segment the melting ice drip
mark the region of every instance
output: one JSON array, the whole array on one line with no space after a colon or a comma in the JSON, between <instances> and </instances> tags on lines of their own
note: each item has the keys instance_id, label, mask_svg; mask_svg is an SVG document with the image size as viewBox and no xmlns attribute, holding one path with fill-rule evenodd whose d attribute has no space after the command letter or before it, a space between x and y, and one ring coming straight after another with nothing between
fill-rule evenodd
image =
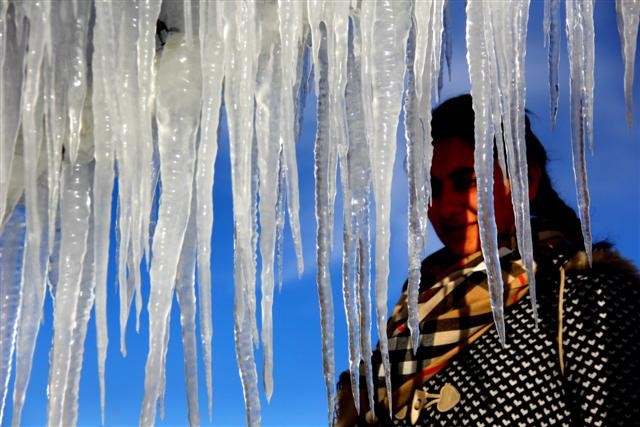
<instances>
[{"instance_id":1,"label":"melting ice drip","mask_svg":"<svg viewBox=\"0 0 640 427\"><path fill-rule=\"evenodd\" d=\"M140 266L144 261L152 279L148 309L150 334L141 424L152 424L164 394L169 317L174 291L180 304L190 424L198 425L196 312L199 318L210 417L212 412L210 243L213 220L212 192L220 108L225 105L229 128L235 234L235 339L249 425L260 424L259 389L253 346L261 340L264 348L264 389L268 399L273 391L272 308L275 266L280 256L285 210L291 223L299 274L302 270L297 166L295 152L307 77L305 61L311 58L318 98L318 129L315 152L318 284L322 326L323 361L330 419L334 413L333 305L329 271L338 165L344 197L343 292L348 324L350 368L355 401L359 403L359 364L362 359L372 405L370 289L370 203L375 213L375 302L378 330L386 330L391 181L398 119L404 100L409 182L409 323L414 351L418 344L417 296L421 256L426 244L426 215L430 198L429 170L431 161L430 110L442 84L442 58L450 58L445 0L353 2L285 1L215 3L208 0L108 2L102 1L4 1L0 2L0 351L0 418L2 422L14 354L16 361L13 425L19 425L47 286L54 301L54 326L49 383L48 424L76 425L82 353L90 310L95 305L101 401L104 422L105 389L104 382L107 344L106 285L114 178L118 178L117 255L121 331L126 328L132 301L136 302L136 327L142 310ZM487 261L495 322L505 341L492 193L493 141L496 137L502 170L509 170L520 251L531 274L532 261L524 138L524 67L529 1L520 0L509 3L467 2L467 55L476 115L476 157L482 249ZM585 245L590 250L589 204L585 164L585 141L592 141L594 41L593 0L566 0L572 106L571 113L574 166ZM616 1L625 68L624 84L629 125L640 2ZM545 0L545 40L549 47L550 91L553 123L557 109L560 30L559 0ZM262 330L258 334L256 294L258 250L261 258ZM156 27L159 18L177 33L161 34L163 48L158 50ZM379 342L390 388L386 334ZM159 180L163 184L156 211L154 199ZM126 355L125 338L121 332L121 352Z\"/></svg>"}]
</instances>

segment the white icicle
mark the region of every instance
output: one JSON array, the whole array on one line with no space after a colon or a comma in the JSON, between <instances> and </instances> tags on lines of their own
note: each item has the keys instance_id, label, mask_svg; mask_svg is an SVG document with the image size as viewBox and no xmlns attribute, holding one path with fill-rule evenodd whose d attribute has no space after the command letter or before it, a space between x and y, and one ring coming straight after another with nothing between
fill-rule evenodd
<instances>
[{"instance_id":1,"label":"white icicle","mask_svg":"<svg viewBox=\"0 0 640 427\"><path fill-rule=\"evenodd\" d=\"M538 322L533 264L533 255L529 207L529 197L528 168L526 154L525 125L525 115L524 62L526 51L526 33L528 18L528 1L512 2L509 7L492 3L488 11L491 20L487 37L492 39L488 41L488 46L493 46L493 56L495 60L491 62L495 70L490 74L491 82L498 90L492 92L492 118L496 141L501 141L502 145L497 143L499 152L506 151L506 158L517 236L518 248L528 275L534 320ZM501 161L501 167L504 178L506 169Z\"/></svg>"},{"instance_id":2,"label":"white icicle","mask_svg":"<svg viewBox=\"0 0 640 427\"><path fill-rule=\"evenodd\" d=\"M46 215L47 191L38 185L38 160L44 140L42 93L42 70L43 58L47 43L47 16L49 15L50 3L27 3L25 13L30 22L29 41L29 50L24 60L25 73L21 103L24 167L25 204L27 221L25 255L21 283L20 316L18 322L18 337L16 343L16 372L13 397L14 406L13 410L12 425L16 426L20 425L21 413L31 372L33 353L41 320L45 288L46 248Z\"/></svg>"},{"instance_id":3,"label":"white icicle","mask_svg":"<svg viewBox=\"0 0 640 427\"><path fill-rule=\"evenodd\" d=\"M25 240L25 215L24 206L20 205L13 210L0 234L0 423L2 423L12 364L12 359L15 347L20 296L20 273L22 269Z\"/></svg>"},{"instance_id":4,"label":"white icicle","mask_svg":"<svg viewBox=\"0 0 640 427\"><path fill-rule=\"evenodd\" d=\"M137 86L138 90L137 107L137 113L133 117L138 119L138 135L134 136L137 147L134 192L132 196L134 200L132 247L132 261L134 265L134 276L136 311L136 329L138 332L140 313L142 308L140 266L144 252L146 256L148 266L150 257L149 246L150 220L152 203L155 187L153 156L152 107L154 100L156 78L154 65L156 48L155 41L156 26L161 6L161 0L146 0L138 3L137 38Z\"/></svg>"},{"instance_id":5,"label":"white icicle","mask_svg":"<svg viewBox=\"0 0 640 427\"><path fill-rule=\"evenodd\" d=\"M135 282L134 278L139 267L132 258L132 242L135 238L134 226L140 202L135 191L141 184L137 181L138 167L137 160L138 144L137 139L139 123L137 109L139 100L136 56L130 47L137 44L138 34L136 23L138 19L137 5L132 3L120 3L117 8L109 2L105 7L111 11L114 21L113 32L116 42L115 71L107 76L114 89L117 105L114 117L115 148L118 174L118 276L120 307L120 349L122 354L126 355L125 335L131 303L135 293Z\"/></svg>"},{"instance_id":6,"label":"white icicle","mask_svg":"<svg viewBox=\"0 0 640 427\"><path fill-rule=\"evenodd\" d=\"M158 218L153 241L153 260L150 273L151 289L148 306L149 314L149 350L145 370L145 391L140 420L141 425L149 425L154 423L157 402L161 391L161 378L157 377L164 375L164 354L166 350L168 325L167 321L171 308L180 251L182 247L190 211L195 158L195 139L200 119L201 73L199 59L195 49L187 49L182 34L171 34L167 40L158 66L156 107L162 186ZM176 80L174 75L180 75L182 79Z\"/></svg>"},{"instance_id":7,"label":"white icicle","mask_svg":"<svg viewBox=\"0 0 640 427\"><path fill-rule=\"evenodd\" d=\"M277 220L276 219L276 207L278 202L280 149L281 145L279 135L282 121L280 108L281 102L282 64L281 58L282 50L279 32L270 23L277 19L277 5L273 3L257 4L257 12L261 18L258 30L261 39L256 77L256 107L255 128L257 144L257 165L259 173L259 202L261 274L261 303L262 325L261 334L264 354L263 381L266 398L270 401L273 391L273 323L272 310L274 290L274 262Z\"/></svg>"},{"instance_id":8,"label":"white icicle","mask_svg":"<svg viewBox=\"0 0 640 427\"><path fill-rule=\"evenodd\" d=\"M73 399L68 381L72 359L76 357L71 353L75 343L75 330L78 322L77 313L81 303L81 289L84 261L87 250L91 204L89 190L89 168L77 163L72 165L64 164L61 176L61 202L60 213L62 228L59 263L59 281L56 290L54 309L54 335L51 353L51 363L49 375L48 392L49 397L47 422L49 426L68 425L66 409L68 399Z\"/></svg>"},{"instance_id":9,"label":"white icicle","mask_svg":"<svg viewBox=\"0 0 640 427\"><path fill-rule=\"evenodd\" d=\"M94 276L97 353L100 390L100 402L102 423L104 424L105 392L105 367L108 341L107 318L107 274L109 255L112 196L114 180L114 157L113 114L117 108L113 94L114 89L108 76L111 72L109 58L115 56L116 51L111 32L113 28L113 18L111 8L103 2L96 2L96 21L93 44L94 48L92 71L93 71L93 86L92 99L94 123L95 169L93 192L94 247L93 247L95 263Z\"/></svg>"},{"instance_id":10,"label":"white icicle","mask_svg":"<svg viewBox=\"0 0 640 427\"><path fill-rule=\"evenodd\" d=\"M24 36L19 43L18 31L23 31L24 26L16 27L14 18L16 5L10 10L14 13L9 13L8 8L9 2L5 1L0 6L0 120L2 124L0 136L0 231L11 212L11 206L8 206L8 201L15 147L18 135L21 111L21 93L23 74L23 58L26 52Z\"/></svg>"},{"instance_id":11,"label":"white icicle","mask_svg":"<svg viewBox=\"0 0 640 427\"><path fill-rule=\"evenodd\" d=\"M329 41L333 41L330 11L325 11L325 6L329 9L330 5L310 2L308 6L309 23L311 28L317 101L317 132L314 152L315 192L315 206L317 226L316 244L317 254L317 284L320 307L323 364L323 368L327 397L329 423L333 419L335 407L334 390L335 365L334 352L334 311L329 264L331 255L333 231L334 205L336 190L337 144L338 135L333 135L335 128L332 122L332 108L334 108L331 85L333 54Z\"/></svg>"},{"instance_id":12,"label":"white icicle","mask_svg":"<svg viewBox=\"0 0 640 427\"><path fill-rule=\"evenodd\" d=\"M200 426L198 395L198 381L196 327L195 267L197 251L196 213L197 209L195 197L192 197L189 221L186 229L178 266L176 282L176 292L180 310L180 320L182 331L182 340L189 419L190 426Z\"/></svg>"},{"instance_id":13,"label":"white icicle","mask_svg":"<svg viewBox=\"0 0 640 427\"><path fill-rule=\"evenodd\" d=\"M548 58L549 77L550 105L551 119L552 127L556 127L556 122L558 106L559 92L559 86L558 79L559 69L561 33L560 20L560 0L545 0L544 7L544 24L545 46L549 49Z\"/></svg>"},{"instance_id":14,"label":"white icicle","mask_svg":"<svg viewBox=\"0 0 640 427\"><path fill-rule=\"evenodd\" d=\"M63 23L67 26L67 32L69 39L65 42L69 44L66 68L65 70L69 77L66 96L68 101L67 108L69 138L68 145L69 155L72 163L77 161L81 141L82 121L87 85L87 49L89 22L91 10L91 2L83 1L77 1L72 3L68 2L66 4L72 6L68 8L70 22Z\"/></svg>"},{"instance_id":15,"label":"white icicle","mask_svg":"<svg viewBox=\"0 0 640 427\"><path fill-rule=\"evenodd\" d=\"M375 202L376 222L376 232L375 245L376 249L375 286L377 322L390 414L392 409L390 369L386 331L387 315L387 297L389 265L391 185L393 168L396 153L397 123L401 107L404 84L405 60L406 44L411 24L411 8L408 1L385 1L375 4L371 22L363 19L362 26L369 25L371 33L364 42L370 44L366 52L368 64L364 72L363 85L370 85L373 104L371 118L371 140L370 151L373 189Z\"/></svg>"},{"instance_id":16,"label":"white icicle","mask_svg":"<svg viewBox=\"0 0 640 427\"><path fill-rule=\"evenodd\" d=\"M364 361L369 407L373 409L373 376L371 360L371 323L370 314L371 310L369 274L370 268L369 225L369 211L371 184L369 152L369 145L365 128L363 108L363 100L361 94L361 47L360 16L357 12L352 18L352 37L348 57L347 85L345 93L349 146L347 162L350 193L349 216L352 226L349 245L349 262L353 283L352 292L359 318L354 321L358 323L355 329L359 332L359 356ZM351 381L355 404L359 412L360 397L359 392L359 360L350 359Z\"/></svg>"},{"instance_id":17,"label":"white icicle","mask_svg":"<svg viewBox=\"0 0 640 427\"><path fill-rule=\"evenodd\" d=\"M473 108L475 115L475 146L474 161L478 191L478 221L480 232L481 248L487 268L491 302L494 319L500 341L505 345L505 337L502 295L503 284L500 269L497 240L497 230L494 214L493 189L493 129L491 125L491 80L484 78L491 74L491 65L487 62L491 56L489 45L491 39L486 33L490 20L486 9L487 5L480 2L470 2L466 4L467 22L466 34L467 44L467 56L473 101Z\"/></svg>"},{"instance_id":18,"label":"white icicle","mask_svg":"<svg viewBox=\"0 0 640 427\"><path fill-rule=\"evenodd\" d=\"M628 127L631 128L633 121L633 92L634 70L636 53L638 29L640 22L640 0L616 0L617 21L621 42L623 62L625 66L624 79L624 89L626 104L626 119Z\"/></svg>"},{"instance_id":19,"label":"white icicle","mask_svg":"<svg viewBox=\"0 0 640 427\"><path fill-rule=\"evenodd\" d=\"M593 18L593 0L588 0L581 2L574 0L568 0L566 4L566 29L569 59L571 110L571 130L573 167L577 193L579 215L581 220L585 251L591 265L591 246L592 242L589 209L589 195L586 165L586 145L588 140L592 146L593 82L594 49Z\"/></svg>"},{"instance_id":20,"label":"white icicle","mask_svg":"<svg viewBox=\"0 0 640 427\"><path fill-rule=\"evenodd\" d=\"M255 16L255 4L251 1L235 3L223 3L225 43L225 101L229 132L233 202L234 226L234 279L235 285L234 308L234 326L236 351L245 400L247 425L258 425L260 421L260 409L254 353L252 348L254 319L252 319L251 305L255 298L255 294L249 295L255 281L255 269L253 247L252 197L251 193L252 181L252 151L253 139L256 44L254 28Z\"/></svg>"},{"instance_id":21,"label":"white icicle","mask_svg":"<svg viewBox=\"0 0 640 427\"><path fill-rule=\"evenodd\" d=\"M223 65L219 59L222 55L223 48L219 22L221 19L220 6L207 0L201 0L199 9L200 19L199 36L203 84L202 89L202 97L200 137L197 159L196 182L196 194L198 214L196 218L197 226L198 264L198 300L200 312L200 328L208 401L209 419L212 415L212 337L211 280L210 260L211 256L211 239L213 223L213 207L212 192L214 181L214 168L218 147L218 131L220 108L222 93Z\"/></svg>"},{"instance_id":22,"label":"white icicle","mask_svg":"<svg viewBox=\"0 0 640 427\"><path fill-rule=\"evenodd\" d=\"M409 268L408 291L409 327L411 332L413 351L417 352L419 341L418 296L419 292L422 252L426 246L427 230L427 210L430 199L430 169L433 150L431 139L431 99L433 91L437 93L441 72L441 66L445 2L441 0L416 3L414 11L415 35L409 38L407 58L407 65L409 73L409 83L405 103L405 135L407 143L407 168L409 193L408 228L409 233L408 240Z\"/></svg>"},{"instance_id":23,"label":"white icicle","mask_svg":"<svg viewBox=\"0 0 640 427\"><path fill-rule=\"evenodd\" d=\"M287 0L278 0L279 35L282 48L281 59L281 67L284 71L281 75L281 91L282 119L280 123L280 140L282 145L286 191L290 222L298 266L298 274L302 275L304 267L302 253L302 248L299 217L299 199L297 162L295 152L295 144L298 133L295 128L297 118L295 102L304 102L295 91L296 85L300 87L300 80L302 76L303 64L305 53L303 25L303 2ZM296 73L291 71L296 69Z\"/></svg>"}]
</instances>

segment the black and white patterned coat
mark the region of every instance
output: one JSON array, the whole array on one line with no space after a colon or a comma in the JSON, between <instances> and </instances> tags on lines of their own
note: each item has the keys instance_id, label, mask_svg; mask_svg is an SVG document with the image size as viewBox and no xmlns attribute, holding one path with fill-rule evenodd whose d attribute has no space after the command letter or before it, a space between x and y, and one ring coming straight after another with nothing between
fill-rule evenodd
<instances>
[{"instance_id":1,"label":"black and white patterned coat","mask_svg":"<svg viewBox=\"0 0 640 427\"><path fill-rule=\"evenodd\" d=\"M640 425L640 279L634 266L606 248L595 247L592 267L588 266L584 253L570 254L556 252L543 263L537 274L540 324L536 331L529 296L506 310L507 348L501 347L494 327L467 347L441 371L424 384L423 391L437 395L445 384L451 384L460 394L460 400L452 409L441 413L435 404L421 410L416 425L495 426L595 425L599 426ZM409 415L400 420L381 419L380 424L411 425ZM562 311L559 311L559 291L563 287ZM564 357L564 373L560 366L560 353ZM564 271L564 282L561 287L560 266ZM558 344L560 321L562 346ZM379 411L382 418L386 411Z\"/></svg>"}]
</instances>

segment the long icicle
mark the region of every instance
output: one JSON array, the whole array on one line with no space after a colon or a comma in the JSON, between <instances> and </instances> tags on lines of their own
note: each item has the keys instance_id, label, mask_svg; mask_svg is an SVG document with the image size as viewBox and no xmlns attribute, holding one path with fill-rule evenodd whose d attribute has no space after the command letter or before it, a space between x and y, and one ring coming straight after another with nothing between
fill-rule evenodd
<instances>
[{"instance_id":1,"label":"long icicle","mask_svg":"<svg viewBox=\"0 0 640 427\"><path fill-rule=\"evenodd\" d=\"M24 57L27 51L25 44L27 38L23 37L21 42L18 32L23 31L24 27L15 25L16 4L9 10L9 2L5 1L0 6L0 120L2 124L0 130L0 230L4 229L3 225L10 215L13 204L10 199L12 175L17 175L19 166L13 167L15 157L14 153L20 124L23 71L23 65Z\"/></svg>"},{"instance_id":2,"label":"long icicle","mask_svg":"<svg viewBox=\"0 0 640 427\"><path fill-rule=\"evenodd\" d=\"M581 221L585 250L590 265L592 257L591 245L592 241L589 210L590 200L587 179L586 156L586 146L588 142L592 145L593 83L593 57L594 53L593 26L593 0L588 0L581 2L570 0L566 4L566 28L569 59L571 110L571 130L573 166L578 202L578 210Z\"/></svg>"},{"instance_id":3,"label":"long icicle","mask_svg":"<svg viewBox=\"0 0 640 427\"><path fill-rule=\"evenodd\" d=\"M220 5L206 0L201 0L199 9L200 17L199 35L202 72L202 99L200 137L197 156L196 183L196 194L198 214L196 217L198 254L197 258L198 268L198 302L200 313L200 331L208 399L209 420L212 416L212 399L213 393L212 370L212 337L213 333L211 291L211 239L214 215L212 193L214 181L214 169L218 148L218 132L220 108L222 97L223 64L218 59L223 53L222 37L220 31L221 14Z\"/></svg>"},{"instance_id":4,"label":"long icicle","mask_svg":"<svg viewBox=\"0 0 640 427\"><path fill-rule=\"evenodd\" d=\"M481 246L484 259L486 264L493 315L500 341L504 346L506 341L504 324L502 291L503 285L500 269L497 240L497 229L494 214L493 189L493 129L491 125L491 80L484 77L490 75L491 66L488 62L491 49L488 45L492 40L487 35L490 22L486 5L479 2L469 2L466 7L467 17L467 56L475 117L475 162L474 167L478 184L478 214Z\"/></svg>"},{"instance_id":5,"label":"long icicle","mask_svg":"<svg viewBox=\"0 0 640 427\"><path fill-rule=\"evenodd\" d=\"M38 184L38 158L42 149L44 137L42 122L43 115L42 88L42 67L46 44L47 20L49 14L50 2L25 4L25 13L31 23L29 34L29 51L24 59L25 73L21 111L22 109L25 200L27 222L25 254L21 283L20 316L18 322L18 337L16 343L16 373L14 385L12 426L20 425L21 415L32 366L32 360L41 319L45 292L46 246L47 226L46 214L48 192Z\"/></svg>"},{"instance_id":6,"label":"long icicle","mask_svg":"<svg viewBox=\"0 0 640 427\"><path fill-rule=\"evenodd\" d=\"M196 198L192 197L188 223L186 229L178 266L176 281L176 294L180 309L180 320L182 332L182 342L184 358L185 379L187 395L189 426L200 426L198 391L198 383L196 325L195 269L197 252L196 207ZM195 189L195 178L193 186Z\"/></svg>"},{"instance_id":7,"label":"long icicle","mask_svg":"<svg viewBox=\"0 0 640 427\"><path fill-rule=\"evenodd\" d=\"M259 175L259 201L261 274L261 303L262 325L261 335L264 356L263 371L263 381L266 398L270 401L273 391L273 321L272 310L274 291L274 262L277 225L276 220L276 209L278 198L281 145L279 137L281 120L281 101L282 63L281 59L282 51L280 37L277 30L265 24L277 19L277 4L257 4L257 11L262 18L259 30L261 37L256 78L256 108L255 127L257 147L257 164Z\"/></svg>"},{"instance_id":8,"label":"long icicle","mask_svg":"<svg viewBox=\"0 0 640 427\"><path fill-rule=\"evenodd\" d=\"M390 414L393 408L391 390L390 367L386 332L387 314L387 298L389 267L391 187L396 150L397 123L401 108L404 84L406 44L411 26L410 3L403 1L383 1L375 4L371 23L363 19L363 26L376 24L366 42L370 43L366 54L367 66L364 72L367 78L362 85L370 85L373 104L371 119L371 140L370 151L376 218L375 257L375 287L377 322Z\"/></svg>"},{"instance_id":9,"label":"long icicle","mask_svg":"<svg viewBox=\"0 0 640 427\"><path fill-rule=\"evenodd\" d=\"M12 366L12 360L15 348L19 311L20 293L20 274L22 269L25 239L25 215L24 206L17 206L13 211L4 227L0 233L0 380L0 423L2 423Z\"/></svg>"},{"instance_id":10,"label":"long icicle","mask_svg":"<svg viewBox=\"0 0 640 427\"><path fill-rule=\"evenodd\" d=\"M228 2L223 5L225 33L234 36L225 38L225 101L229 132L233 201L234 227L234 280L235 284L234 303L234 331L236 352L244 394L247 425L254 426L260 424L260 403L257 382L257 375L253 347L255 318L250 306L255 300L255 293L250 295L251 291L255 291L255 269L253 249L252 176L252 155L254 112L255 71L255 40L252 26L255 19L255 4L251 1L234 3ZM231 43L232 38L237 43Z\"/></svg>"},{"instance_id":11,"label":"long icicle","mask_svg":"<svg viewBox=\"0 0 640 427\"><path fill-rule=\"evenodd\" d=\"M148 304L149 314L149 349L145 371L145 392L139 424L145 425L154 424L157 403L161 393L165 367L164 360L167 345L168 319L170 313L180 253L184 240L191 204L193 175L195 167L195 140L200 119L201 73L199 59L194 49L187 49L182 34L174 34L169 36L161 57L158 72L158 91L156 103L162 186L158 219L153 241L154 260L150 270L151 291ZM177 85L174 76L178 74L182 76Z\"/></svg>"}]
</instances>

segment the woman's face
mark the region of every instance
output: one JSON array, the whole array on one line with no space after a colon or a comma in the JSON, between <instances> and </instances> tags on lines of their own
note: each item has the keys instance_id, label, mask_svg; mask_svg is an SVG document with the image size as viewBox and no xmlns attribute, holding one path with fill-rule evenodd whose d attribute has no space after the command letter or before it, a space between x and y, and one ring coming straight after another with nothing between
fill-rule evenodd
<instances>
[{"instance_id":1,"label":"woman's face","mask_svg":"<svg viewBox=\"0 0 640 427\"><path fill-rule=\"evenodd\" d=\"M474 168L474 151L473 146L456 137L437 142L435 146L431 170L432 204L429 210L429 218L439 238L448 249L460 256L467 256L481 250L479 233L476 179ZM494 162L494 200L496 224L500 238L508 237L515 231L514 217L509 186L505 184L498 163Z\"/></svg>"}]
</instances>

